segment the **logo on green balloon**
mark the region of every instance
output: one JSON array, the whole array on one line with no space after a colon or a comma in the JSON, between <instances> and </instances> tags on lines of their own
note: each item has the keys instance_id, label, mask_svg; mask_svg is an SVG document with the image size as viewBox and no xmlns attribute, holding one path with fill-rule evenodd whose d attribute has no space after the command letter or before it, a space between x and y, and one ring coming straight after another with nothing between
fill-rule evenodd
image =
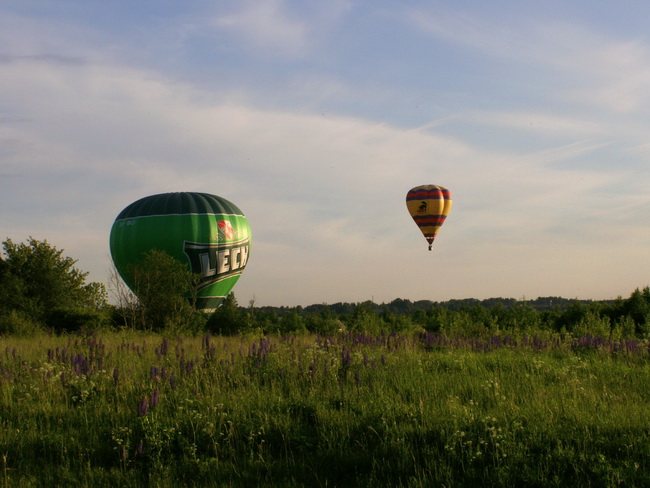
<instances>
[{"instance_id":1,"label":"logo on green balloon","mask_svg":"<svg viewBox=\"0 0 650 488\"><path fill-rule=\"evenodd\" d=\"M184 242L184 251L189 260L192 271L200 274L202 278L199 289L203 288L217 282L236 275L241 275L245 267L248 260L249 248L249 238L243 241L231 243L224 245L220 244L206 243Z\"/></svg>"}]
</instances>

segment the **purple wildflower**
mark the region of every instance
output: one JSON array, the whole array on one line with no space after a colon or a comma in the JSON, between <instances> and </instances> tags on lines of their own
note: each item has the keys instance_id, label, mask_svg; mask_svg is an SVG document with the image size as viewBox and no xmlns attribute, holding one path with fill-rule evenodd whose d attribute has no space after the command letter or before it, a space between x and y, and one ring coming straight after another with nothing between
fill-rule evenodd
<instances>
[{"instance_id":1,"label":"purple wildflower","mask_svg":"<svg viewBox=\"0 0 650 488\"><path fill-rule=\"evenodd\" d=\"M157 388L151 395L149 403L151 408L157 407L159 402L159 391Z\"/></svg>"},{"instance_id":2,"label":"purple wildflower","mask_svg":"<svg viewBox=\"0 0 650 488\"><path fill-rule=\"evenodd\" d=\"M345 346L343 346L342 351L342 358L341 362L343 367L346 368L350 366L351 362L351 354L349 349Z\"/></svg>"},{"instance_id":3,"label":"purple wildflower","mask_svg":"<svg viewBox=\"0 0 650 488\"><path fill-rule=\"evenodd\" d=\"M146 396L142 398L142 399L138 406L138 416L142 417L147 415L148 409L148 400Z\"/></svg>"},{"instance_id":4,"label":"purple wildflower","mask_svg":"<svg viewBox=\"0 0 650 488\"><path fill-rule=\"evenodd\" d=\"M203 337L202 344L202 345L208 352L210 349L210 342L211 336L209 332Z\"/></svg>"}]
</instances>

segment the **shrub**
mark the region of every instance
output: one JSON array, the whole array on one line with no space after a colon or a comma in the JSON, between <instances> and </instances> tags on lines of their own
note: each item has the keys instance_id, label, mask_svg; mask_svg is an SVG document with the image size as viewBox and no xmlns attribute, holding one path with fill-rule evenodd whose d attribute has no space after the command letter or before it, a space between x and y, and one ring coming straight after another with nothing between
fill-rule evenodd
<instances>
[{"instance_id":1,"label":"shrub","mask_svg":"<svg viewBox=\"0 0 650 488\"><path fill-rule=\"evenodd\" d=\"M302 318L294 308L290 313L285 315L280 319L279 328L279 332L283 334L295 333L299 333L306 332L305 324Z\"/></svg>"},{"instance_id":2,"label":"shrub","mask_svg":"<svg viewBox=\"0 0 650 488\"><path fill-rule=\"evenodd\" d=\"M0 315L0 335L11 335L28 336L33 335L41 330L41 326L28 315L16 310L11 310Z\"/></svg>"},{"instance_id":3,"label":"shrub","mask_svg":"<svg viewBox=\"0 0 650 488\"><path fill-rule=\"evenodd\" d=\"M107 310L95 310L84 308L58 308L53 310L48 314L47 325L52 328L55 332L74 332L82 330L89 331L96 331L110 326L111 321Z\"/></svg>"},{"instance_id":4,"label":"shrub","mask_svg":"<svg viewBox=\"0 0 650 488\"><path fill-rule=\"evenodd\" d=\"M239 307L234 293L229 293L222 303L217 309L208 319L206 323L206 327L209 332L226 335L234 335L238 333L245 332L247 328L247 322L246 317Z\"/></svg>"},{"instance_id":5,"label":"shrub","mask_svg":"<svg viewBox=\"0 0 650 488\"><path fill-rule=\"evenodd\" d=\"M364 302L357 305L354 310L352 317L348 325L348 330L353 333L372 334L379 334L385 325L383 321L372 308L372 302Z\"/></svg>"},{"instance_id":6,"label":"shrub","mask_svg":"<svg viewBox=\"0 0 650 488\"><path fill-rule=\"evenodd\" d=\"M611 330L610 321L608 317L603 317L592 311L588 311L586 314L578 323L574 328L572 333L574 337L584 337L588 335L594 337L605 339L610 338Z\"/></svg>"},{"instance_id":7,"label":"shrub","mask_svg":"<svg viewBox=\"0 0 650 488\"><path fill-rule=\"evenodd\" d=\"M623 316L616 322L612 330L611 338L614 340L630 339L635 337L635 328L636 324L632 318L628 316Z\"/></svg>"},{"instance_id":8,"label":"shrub","mask_svg":"<svg viewBox=\"0 0 650 488\"><path fill-rule=\"evenodd\" d=\"M460 311L453 314L448 322L444 323L441 328L441 331L451 336L466 337L480 337L485 335L488 330L482 322L474 320L474 318L466 311Z\"/></svg>"}]
</instances>

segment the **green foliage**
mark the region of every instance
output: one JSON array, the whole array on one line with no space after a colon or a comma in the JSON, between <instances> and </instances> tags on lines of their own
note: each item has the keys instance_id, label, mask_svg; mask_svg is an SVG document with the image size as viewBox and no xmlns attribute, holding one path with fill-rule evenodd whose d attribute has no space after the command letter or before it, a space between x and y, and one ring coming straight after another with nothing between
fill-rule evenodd
<instances>
[{"instance_id":1,"label":"green foliage","mask_svg":"<svg viewBox=\"0 0 650 488\"><path fill-rule=\"evenodd\" d=\"M627 340L635 338L636 325L633 319L627 315L620 318L616 323L612 330L611 337L614 340Z\"/></svg>"},{"instance_id":2,"label":"green foliage","mask_svg":"<svg viewBox=\"0 0 650 488\"><path fill-rule=\"evenodd\" d=\"M207 319L206 327L210 332L225 335L233 335L246 332L249 328L249 324L246 315L238 305L235 295L231 291L213 314Z\"/></svg>"},{"instance_id":3,"label":"green foliage","mask_svg":"<svg viewBox=\"0 0 650 488\"><path fill-rule=\"evenodd\" d=\"M307 331L303 318L302 318L294 308L290 313L285 315L280 319L279 323L278 332L282 334L290 334L303 333Z\"/></svg>"},{"instance_id":4,"label":"green foliage","mask_svg":"<svg viewBox=\"0 0 650 488\"><path fill-rule=\"evenodd\" d=\"M182 330L190 327L198 321L195 317L197 313L193 306L195 291L200 279L198 275L188 270L186 266L176 260L164 251L153 250L144 254L142 261L128 269L134 280L134 291L137 296L136 328L140 328L152 330L161 330L167 328L174 328ZM190 294L188 298L188 289Z\"/></svg>"},{"instance_id":5,"label":"green foliage","mask_svg":"<svg viewBox=\"0 0 650 488\"><path fill-rule=\"evenodd\" d=\"M30 316L17 310L11 310L0 314L0 335L29 336L41 331L41 326L33 320L32 320Z\"/></svg>"},{"instance_id":6,"label":"green foliage","mask_svg":"<svg viewBox=\"0 0 650 488\"><path fill-rule=\"evenodd\" d=\"M367 300L366 302L360 303L355 307L352 315L347 324L347 330L353 333L372 334L376 334L380 333L384 324L380 316L375 312L373 303Z\"/></svg>"},{"instance_id":7,"label":"green foliage","mask_svg":"<svg viewBox=\"0 0 650 488\"><path fill-rule=\"evenodd\" d=\"M437 306L429 308L427 311L421 310L415 311L414 321L423 327L426 331L433 332L438 332L442 331L444 325L448 323L453 312L444 307Z\"/></svg>"},{"instance_id":8,"label":"green foliage","mask_svg":"<svg viewBox=\"0 0 650 488\"><path fill-rule=\"evenodd\" d=\"M22 317L56 328L55 311L61 309L81 309L91 311L101 310L106 304L106 294L104 285L95 282L86 283L87 273L82 272L75 267L76 261L63 255L63 250L58 250L46 241L39 241L30 237L27 243L16 244L10 239L3 241L4 257L0 259L0 312L16 312Z\"/></svg>"},{"instance_id":9,"label":"green foliage","mask_svg":"<svg viewBox=\"0 0 650 488\"><path fill-rule=\"evenodd\" d=\"M496 320L501 330L508 330L512 331L519 330L535 330L541 327L541 318L540 313L529 304L525 302L521 302L508 308L503 307L496 315Z\"/></svg>"},{"instance_id":10,"label":"green foliage","mask_svg":"<svg viewBox=\"0 0 650 488\"><path fill-rule=\"evenodd\" d=\"M308 331L328 335L333 335L344 332L345 328L344 324L330 308L325 305L316 313L307 314L305 320L305 326Z\"/></svg>"},{"instance_id":11,"label":"green foliage","mask_svg":"<svg viewBox=\"0 0 650 488\"><path fill-rule=\"evenodd\" d=\"M89 332L96 331L110 327L111 323L111 318L109 314L108 308L101 310L86 308L57 308L51 311L48 324L55 330L61 332L68 332L85 331Z\"/></svg>"},{"instance_id":12,"label":"green foliage","mask_svg":"<svg viewBox=\"0 0 650 488\"><path fill-rule=\"evenodd\" d=\"M597 338L606 339L610 338L612 332L609 317L605 316L601 316L597 313L593 311L588 311L580 320L577 325L573 329L573 335L576 337L592 336Z\"/></svg>"},{"instance_id":13,"label":"green foliage","mask_svg":"<svg viewBox=\"0 0 650 488\"><path fill-rule=\"evenodd\" d=\"M381 314L381 319L385 327L381 329L390 332L404 333L416 330L416 326L414 325L410 316L405 314L396 314L389 311L386 311Z\"/></svg>"},{"instance_id":14,"label":"green foliage","mask_svg":"<svg viewBox=\"0 0 650 488\"><path fill-rule=\"evenodd\" d=\"M650 287L646 286L643 290L636 289L626 301L622 303L621 310L622 314L629 316L634 322L636 326L635 329L637 336L645 338L650 337Z\"/></svg>"},{"instance_id":15,"label":"green foliage","mask_svg":"<svg viewBox=\"0 0 650 488\"><path fill-rule=\"evenodd\" d=\"M268 307L246 309L249 319L245 327L272 333L303 330L302 324L310 332L325 334L336 332L346 332L370 334L385 332L416 333L420 331L439 332L453 336L482 338L492 334L520 336L524 334L530 335L547 335L554 332L571 333L574 337L585 336L616 339L650 337L650 291L647 287L642 290L635 290L628 299L609 301L568 300L557 297L538 298L534 300L496 299L480 300L453 300L441 303L426 301L412 302L401 299L395 300L388 304L376 304L370 301L359 303L344 303L312 305L304 308Z\"/></svg>"}]
</instances>

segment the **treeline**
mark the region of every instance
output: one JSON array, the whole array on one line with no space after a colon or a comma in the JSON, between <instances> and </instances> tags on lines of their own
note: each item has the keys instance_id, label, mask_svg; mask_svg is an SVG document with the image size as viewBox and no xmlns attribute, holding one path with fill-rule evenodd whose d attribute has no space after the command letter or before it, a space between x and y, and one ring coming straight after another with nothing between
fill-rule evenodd
<instances>
[{"instance_id":1,"label":"treeline","mask_svg":"<svg viewBox=\"0 0 650 488\"><path fill-rule=\"evenodd\" d=\"M418 311L426 311L434 307L442 307L453 311L457 311L478 306L486 308L490 308L503 306L507 308L517 306L525 303L539 311L547 310L564 309L575 302L579 302L589 306L594 300L586 300L570 299L559 297L540 297L530 300L525 298L518 299L497 297L499 298L477 299L473 298L455 299L444 301L421 300L415 301L399 298L387 303L378 304L371 301L363 302L368 303L375 313L387 312L399 314L409 314ZM328 308L334 313L340 315L352 313L358 304L354 302L339 302L332 304L316 304L305 307L297 307L298 310L306 313L321 312L324 308ZM279 307L265 306L256 308L257 310L267 312L275 312L282 316L293 308L284 306ZM611 299L602 303L612 303Z\"/></svg>"},{"instance_id":2,"label":"treeline","mask_svg":"<svg viewBox=\"0 0 650 488\"><path fill-rule=\"evenodd\" d=\"M429 332L468 337L509 334L555 333L606 338L616 340L631 338L650 339L650 288L636 289L627 298L605 301L580 300L557 297L540 297L533 300L505 298L451 300L443 302L424 300L414 302L399 298L387 303L377 304L371 301L356 303L315 304L304 307L256 307L253 300L248 306L239 306L234 294L230 294L216 312L209 316L195 311L192 305L192 293L186 292L198 283L197 276L163 252L153 251L144 256L141 264L131 270L136 279L137 296L127 289L115 272L111 278L113 293L118 296L117 305L108 303L104 284L86 282L87 273L79 271L74 260L44 241L30 238L27 243L14 243L10 238L3 242L4 253L0 258L0 334L30 334L43 329L58 333L123 327L132 329L196 334L208 332L228 335L249 333L262 334L287 334L307 332L322 334L354 333L370 335L388 333Z\"/></svg>"},{"instance_id":3,"label":"treeline","mask_svg":"<svg viewBox=\"0 0 650 488\"><path fill-rule=\"evenodd\" d=\"M539 297L532 300L504 298L450 300L442 302L424 300L412 302L406 299L396 299L389 303L378 304L371 301L356 303L317 304L304 307L255 307L253 302L249 307L240 307L232 295L208 322L215 332L228 333L257 330L267 333L285 334L303 331L326 334L341 332L372 334L391 332L426 331L458 336L482 336L491 334L556 333L606 338L618 340L628 338L648 339L650 335L650 287L634 290L628 298L602 301L570 299L558 297Z\"/></svg>"}]
</instances>

